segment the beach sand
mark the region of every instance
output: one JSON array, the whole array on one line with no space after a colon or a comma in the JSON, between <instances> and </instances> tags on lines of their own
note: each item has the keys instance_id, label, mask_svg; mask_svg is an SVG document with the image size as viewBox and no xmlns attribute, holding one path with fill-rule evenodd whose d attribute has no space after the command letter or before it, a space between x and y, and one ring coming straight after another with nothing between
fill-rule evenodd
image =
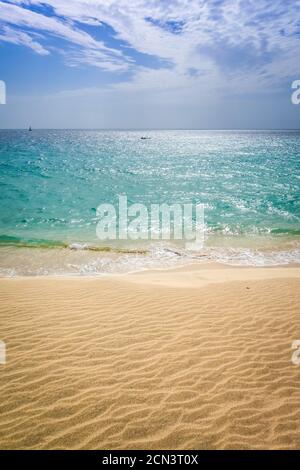
<instances>
[{"instance_id":1,"label":"beach sand","mask_svg":"<svg viewBox=\"0 0 300 470\"><path fill-rule=\"evenodd\" d=\"M17 278L0 280L0 339L6 342L7 354L6 365L0 365L0 449L286 449L300 448L300 367L291 362L292 342L300 338L300 267L261 268L207 267L196 265L168 271L155 271L136 274L98 278Z\"/></svg>"}]
</instances>

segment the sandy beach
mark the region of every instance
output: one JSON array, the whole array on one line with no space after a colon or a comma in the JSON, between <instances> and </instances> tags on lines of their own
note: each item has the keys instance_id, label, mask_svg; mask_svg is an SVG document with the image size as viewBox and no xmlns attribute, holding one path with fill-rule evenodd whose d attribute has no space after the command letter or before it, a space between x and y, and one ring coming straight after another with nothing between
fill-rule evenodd
<instances>
[{"instance_id":1,"label":"sandy beach","mask_svg":"<svg viewBox=\"0 0 300 470\"><path fill-rule=\"evenodd\" d=\"M300 441L300 367L291 362L293 340L300 339L300 271L299 267L273 268L229 268L215 265L208 267L194 265L170 271L155 271L129 275L97 278L17 278L0 280L0 332L7 349L6 365L0 365L0 449L297 449Z\"/></svg>"}]
</instances>

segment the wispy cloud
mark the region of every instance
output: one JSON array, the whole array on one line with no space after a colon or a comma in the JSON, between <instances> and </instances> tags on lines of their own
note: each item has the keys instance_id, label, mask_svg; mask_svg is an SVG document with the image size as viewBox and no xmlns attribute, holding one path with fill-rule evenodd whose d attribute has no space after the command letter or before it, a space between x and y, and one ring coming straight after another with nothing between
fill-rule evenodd
<instances>
[{"instance_id":1,"label":"wispy cloud","mask_svg":"<svg viewBox=\"0 0 300 470\"><path fill-rule=\"evenodd\" d=\"M43 55L48 55L49 51L44 48L41 44L33 39L32 35L26 33L7 26L0 29L0 41L6 42L22 46L26 46L34 51L38 54Z\"/></svg>"},{"instance_id":2,"label":"wispy cloud","mask_svg":"<svg viewBox=\"0 0 300 470\"><path fill-rule=\"evenodd\" d=\"M69 48L62 45L62 52L68 65L81 65L96 66L108 71L118 71L131 70L131 83L122 83L120 87L154 88L189 87L196 83L205 85L208 81L222 87L225 82L236 89L277 86L300 70L296 59L299 54L300 40L300 0L294 0L96 0L26 0L0 1L0 21L2 25L0 41L7 41L29 47L39 54L49 54L49 38L55 36L68 42ZM160 69L142 66L137 59L133 60L134 52L150 55L162 60L168 67L162 65ZM104 40L95 39L85 28L92 25L99 28L97 36L101 38L102 24L108 25L113 33L114 45L110 44L108 39ZM35 35L36 31L43 35L39 41Z\"/></svg>"},{"instance_id":3,"label":"wispy cloud","mask_svg":"<svg viewBox=\"0 0 300 470\"><path fill-rule=\"evenodd\" d=\"M37 5L41 2L30 1L26 2L15 2L22 5L17 5L0 1L0 25L2 25L2 31L0 40L18 43L22 43L13 40L13 37L17 38L17 33L26 35L27 39L22 45L27 46L33 49L32 44L28 39L35 36L35 32L38 31L44 34L44 39L43 43L47 44L47 38L49 41L49 36L59 38L78 48L77 57L87 55L86 63L90 63L88 57L94 52L94 58L93 65L98 65L102 63L102 68L108 70L123 70L128 60L121 51L106 46L103 41L96 40L90 35L75 25L71 17L65 17L49 16L31 10L27 7ZM45 51L49 51L46 45L34 42L36 52ZM60 49L65 52L64 43ZM70 50L70 57L73 51ZM73 61L76 62L76 55ZM8 29L5 25L9 25ZM48 2L49 6L52 3Z\"/></svg>"}]
</instances>

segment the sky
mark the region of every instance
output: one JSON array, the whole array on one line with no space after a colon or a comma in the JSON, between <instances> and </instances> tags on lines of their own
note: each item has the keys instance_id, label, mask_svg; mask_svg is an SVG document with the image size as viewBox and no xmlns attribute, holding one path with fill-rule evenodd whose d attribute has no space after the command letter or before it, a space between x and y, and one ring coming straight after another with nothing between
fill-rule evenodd
<instances>
[{"instance_id":1,"label":"sky","mask_svg":"<svg viewBox=\"0 0 300 470\"><path fill-rule=\"evenodd\" d=\"M105 128L128 129L132 128L179 129L267 129L300 128L300 105L291 104L292 82L300 79L300 0L42 0L0 0L0 80L6 81L6 105L0 105L0 128L25 128L30 125L36 128Z\"/></svg>"}]
</instances>

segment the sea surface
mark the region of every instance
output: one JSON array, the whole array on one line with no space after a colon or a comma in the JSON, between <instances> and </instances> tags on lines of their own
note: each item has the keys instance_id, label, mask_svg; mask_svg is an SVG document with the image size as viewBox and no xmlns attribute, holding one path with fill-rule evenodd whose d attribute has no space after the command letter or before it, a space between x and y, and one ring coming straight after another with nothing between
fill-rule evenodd
<instances>
[{"instance_id":1,"label":"sea surface","mask_svg":"<svg viewBox=\"0 0 300 470\"><path fill-rule=\"evenodd\" d=\"M194 262L217 262L235 265L268 266L300 263L300 131L120 131L72 130L0 130L0 275L94 275L119 272L129 272L152 268L163 268ZM108 242L99 240L96 235L97 215L96 211L99 204L110 203L117 207L119 195L127 195L128 204L141 203L148 207L152 204L201 203L205 208L205 246L197 252L187 251L183 242L170 240L123 241Z\"/></svg>"}]
</instances>

